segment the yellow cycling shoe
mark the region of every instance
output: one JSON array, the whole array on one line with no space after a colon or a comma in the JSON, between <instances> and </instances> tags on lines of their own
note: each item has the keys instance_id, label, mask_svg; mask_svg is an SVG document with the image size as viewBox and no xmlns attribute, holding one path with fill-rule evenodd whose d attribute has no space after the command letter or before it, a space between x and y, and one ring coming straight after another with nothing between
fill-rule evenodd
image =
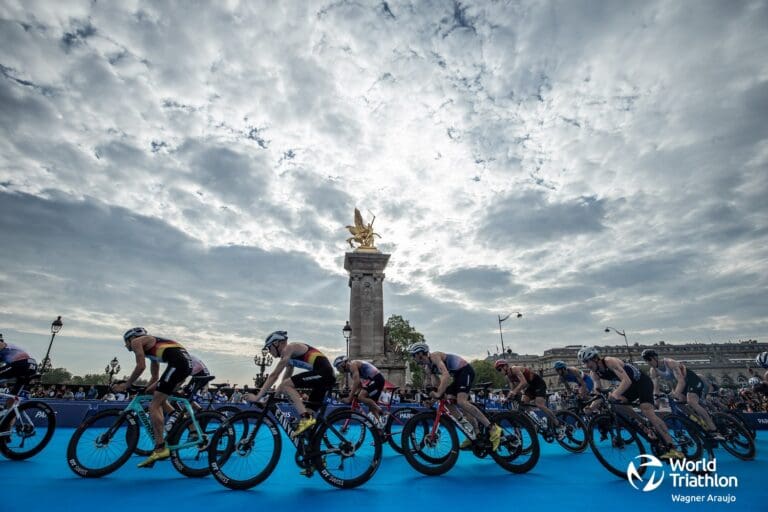
<instances>
[{"instance_id":1,"label":"yellow cycling shoe","mask_svg":"<svg viewBox=\"0 0 768 512\"><path fill-rule=\"evenodd\" d=\"M151 468L155 462L169 458L170 454L170 449L166 446L164 447L153 451L148 458L138 464L137 467L142 468Z\"/></svg>"},{"instance_id":2,"label":"yellow cycling shoe","mask_svg":"<svg viewBox=\"0 0 768 512\"><path fill-rule=\"evenodd\" d=\"M658 458L663 459L680 459L684 458L684 454L679 451L675 449L670 449L670 450L663 454Z\"/></svg>"},{"instance_id":3,"label":"yellow cycling shoe","mask_svg":"<svg viewBox=\"0 0 768 512\"><path fill-rule=\"evenodd\" d=\"M298 436L299 435L316 424L316 419L311 416L303 417L299 422L294 434Z\"/></svg>"},{"instance_id":4,"label":"yellow cycling shoe","mask_svg":"<svg viewBox=\"0 0 768 512\"><path fill-rule=\"evenodd\" d=\"M472 440L468 438L466 438L460 445L460 450L468 450L472 448L472 444L473 444Z\"/></svg>"},{"instance_id":5,"label":"yellow cycling shoe","mask_svg":"<svg viewBox=\"0 0 768 512\"><path fill-rule=\"evenodd\" d=\"M502 431L501 427L493 423L490 428L490 434L489 438L492 446L493 451L497 450L500 444L501 437Z\"/></svg>"}]
</instances>

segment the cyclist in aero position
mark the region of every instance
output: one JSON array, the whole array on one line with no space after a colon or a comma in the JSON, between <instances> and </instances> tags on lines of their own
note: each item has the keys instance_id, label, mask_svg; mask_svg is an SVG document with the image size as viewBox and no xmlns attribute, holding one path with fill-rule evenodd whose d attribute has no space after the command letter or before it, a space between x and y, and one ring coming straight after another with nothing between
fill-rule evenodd
<instances>
[{"instance_id":1,"label":"cyclist in aero position","mask_svg":"<svg viewBox=\"0 0 768 512\"><path fill-rule=\"evenodd\" d=\"M578 388L578 393L582 398L586 398L589 393L591 393L594 387L594 383L592 379L589 375L585 375L581 370L575 367L568 367L564 361L555 361L553 367L558 375L562 384L570 391L569 383L577 384Z\"/></svg>"},{"instance_id":2,"label":"cyclist in aero position","mask_svg":"<svg viewBox=\"0 0 768 512\"><path fill-rule=\"evenodd\" d=\"M300 415L300 421L294 433L298 435L315 425L316 420L312 414L305 406L297 388L312 388L309 398L310 402L321 404L326 394L335 385L335 373L328 358L317 349L305 343L289 343L287 331L275 331L266 338L264 346L272 356L279 359L276 367L256 394L249 393L244 396L248 402L258 402L285 370L282 381L276 390L287 394L296 410ZM292 374L295 367L309 370L294 376Z\"/></svg>"},{"instance_id":3,"label":"cyclist in aero position","mask_svg":"<svg viewBox=\"0 0 768 512\"><path fill-rule=\"evenodd\" d=\"M753 384L753 388L755 392L761 393L768 396L768 352L762 352L756 356L755 363L761 368L766 370L763 375L761 381L758 377L759 382ZM749 370L750 374L753 374L753 370L750 368Z\"/></svg>"},{"instance_id":4,"label":"cyclist in aero position","mask_svg":"<svg viewBox=\"0 0 768 512\"><path fill-rule=\"evenodd\" d=\"M486 416L469 401L469 392L475 377L475 373L471 365L458 355L439 352L431 352L426 343L415 343L409 348L409 352L419 365L423 366L427 369L431 379L439 376L439 382L436 391L430 392L430 398L439 398L443 396L456 397L456 404L468 417L477 433L477 421L485 427L494 452L498 449L501 437L501 428L497 425L490 422ZM460 447L466 450L473 442L467 438Z\"/></svg>"},{"instance_id":5,"label":"cyclist in aero position","mask_svg":"<svg viewBox=\"0 0 768 512\"><path fill-rule=\"evenodd\" d=\"M631 402L639 398L641 412L650 422L667 445L668 451L661 455L661 459L683 458L683 454L673 448L673 440L669 434L666 425L655 413L653 403L653 383L650 378L633 365L614 357L601 357L597 347L586 347L578 351L577 359L591 371L594 382L599 385L599 379L619 381L618 385L608 396L613 399L622 402Z\"/></svg>"},{"instance_id":6,"label":"cyclist in aero position","mask_svg":"<svg viewBox=\"0 0 768 512\"><path fill-rule=\"evenodd\" d=\"M136 366L126 382L113 385L113 389L119 392L127 389L139 378L146 368L146 358L151 359L152 386L153 398L149 406L149 414L152 420L155 448L148 458L138 464L138 467L152 467L156 461L166 459L171 455L164 441L164 408L167 403L167 397L192 373L192 363L189 355L183 346L175 341L149 335L143 327L136 327L126 331L123 337L127 349L135 354L136 360ZM160 362L168 363L166 369L158 379Z\"/></svg>"},{"instance_id":7,"label":"cyclist in aero position","mask_svg":"<svg viewBox=\"0 0 768 512\"><path fill-rule=\"evenodd\" d=\"M14 344L7 343L4 339L2 334L0 334L0 362L4 363L0 368L0 381L10 380L15 378L16 382L10 392L11 395L17 395L21 389L37 371L37 363L26 350L21 347ZM8 399L5 407L10 407L14 399Z\"/></svg>"},{"instance_id":8,"label":"cyclist in aero position","mask_svg":"<svg viewBox=\"0 0 768 512\"><path fill-rule=\"evenodd\" d=\"M387 420L377 402L385 385L385 378L373 364L359 360L349 360L346 356L342 355L337 357L333 363L334 368L341 373L350 373L352 377L352 382L350 392L350 396L341 401L347 403L351 402L351 397L356 395L359 400L368 406L370 418L379 428L384 428ZM368 380L366 387L362 385L362 379Z\"/></svg>"},{"instance_id":9,"label":"cyclist in aero position","mask_svg":"<svg viewBox=\"0 0 768 512\"><path fill-rule=\"evenodd\" d=\"M528 368L517 366L510 366L507 361L503 359L498 359L494 364L495 369L506 377L512 387L508 395L511 400L522 391L524 393L523 400L526 402L533 400L535 404L547 417L550 424L555 426L557 438L561 440L566 436L566 427L560 422L552 411L548 407L546 402L547 398L547 389L546 384L542 377L535 372Z\"/></svg>"},{"instance_id":10,"label":"cyclist in aero position","mask_svg":"<svg viewBox=\"0 0 768 512\"><path fill-rule=\"evenodd\" d=\"M699 400L707 391L707 386L694 371L688 368L682 363L670 358L659 358L658 353L652 349L645 349L640 356L650 365L650 376L653 382L653 390L656 395L659 391L659 378L669 381L677 381L672 396L678 400L687 402L698 416L704 420L708 434L718 441L726 440L718 431L712 419L705 409L700 405Z\"/></svg>"}]
</instances>

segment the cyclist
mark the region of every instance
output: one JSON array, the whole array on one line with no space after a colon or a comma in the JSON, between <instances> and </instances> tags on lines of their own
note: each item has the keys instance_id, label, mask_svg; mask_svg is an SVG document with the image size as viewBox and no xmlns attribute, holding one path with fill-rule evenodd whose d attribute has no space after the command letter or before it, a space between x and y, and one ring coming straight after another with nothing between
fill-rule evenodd
<instances>
[{"instance_id":1,"label":"cyclist","mask_svg":"<svg viewBox=\"0 0 768 512\"><path fill-rule=\"evenodd\" d=\"M766 370L760 381L755 385L753 387L756 392L768 395L768 370ZM768 369L768 352L762 352L756 356L755 362L758 366L763 369ZM753 370L750 368L749 370L750 374L753 374Z\"/></svg>"},{"instance_id":2,"label":"cyclist","mask_svg":"<svg viewBox=\"0 0 768 512\"><path fill-rule=\"evenodd\" d=\"M701 406L699 400L707 393L707 386L695 372L687 367L682 363L670 358L659 358L658 353L653 349L645 349L640 356L650 365L650 376L653 383L653 394L659 394L659 379L677 382L671 396L683 402L687 402L698 416L704 420L707 432L715 439L719 441L726 440L718 431L708 412Z\"/></svg>"},{"instance_id":3,"label":"cyclist","mask_svg":"<svg viewBox=\"0 0 768 512\"><path fill-rule=\"evenodd\" d=\"M123 337L127 350L133 352L136 358L136 366L126 382L113 385L114 391L119 392L125 391L139 378L146 368L146 358L150 359L151 363L152 385L153 398L149 406L149 415L152 421L155 448L148 458L137 465L141 468L153 466L156 461L166 459L170 456L170 452L164 441L164 407L167 403L167 397L192 373L192 363L189 355L183 346L175 341L149 335L143 327L135 327L125 332ZM165 371L160 376L159 371L161 361L167 364Z\"/></svg>"},{"instance_id":4,"label":"cyclist","mask_svg":"<svg viewBox=\"0 0 768 512\"><path fill-rule=\"evenodd\" d=\"M506 377L511 385L511 388L508 394L508 399L514 399L519 393L523 392L522 400L527 403L533 400L534 404L547 416L550 425L554 425L557 438L561 440L566 436L566 427L560 422L552 411L547 407L547 389L546 384L542 377L529 368L518 366L510 366L507 361L503 359L498 359L494 364L495 369Z\"/></svg>"},{"instance_id":5,"label":"cyclist","mask_svg":"<svg viewBox=\"0 0 768 512\"><path fill-rule=\"evenodd\" d=\"M477 422L481 423L488 434L493 450L497 451L501 438L501 427L490 422L486 416L469 401L469 392L475 377L474 368L458 355L439 352L430 352L429 346L425 343L416 343L409 347L409 352L419 365L426 367L432 380L439 376L439 381L436 391L430 392L430 398L440 398L444 394L448 397L455 397L457 405L468 418L477 432ZM471 446L473 440L467 439L462 444L461 448L466 449Z\"/></svg>"},{"instance_id":6,"label":"cyclist","mask_svg":"<svg viewBox=\"0 0 768 512\"><path fill-rule=\"evenodd\" d=\"M352 377L352 382L349 397L342 399L342 402L347 403L351 402L351 397L356 395L359 400L368 406L369 410L369 418L380 428L384 428L386 422L386 418L376 401L380 398L385 385L385 379L383 375L373 364L359 360L349 360L346 356L342 355L335 358L333 364L334 368L341 373L350 373ZM362 380L367 380L367 384L363 387Z\"/></svg>"},{"instance_id":7,"label":"cyclist","mask_svg":"<svg viewBox=\"0 0 768 512\"><path fill-rule=\"evenodd\" d=\"M669 434L666 425L655 413L653 403L653 383L649 377L633 365L614 357L601 357L598 349L594 347L586 347L579 350L577 357L592 373L592 377L597 385L601 379L612 381L619 381L618 385L608 396L613 399L622 402L631 402L639 398L641 412L651 423L668 447L668 451L661 455L661 459L683 458L683 454L674 448L673 440Z\"/></svg>"},{"instance_id":8,"label":"cyclist","mask_svg":"<svg viewBox=\"0 0 768 512\"><path fill-rule=\"evenodd\" d=\"M17 395L25 384L28 384L30 378L36 374L37 370L37 364L27 351L18 345L7 343L4 339L2 334L0 334L0 361L3 365L0 368L0 381L16 379L14 386L9 390L11 395ZM13 399L9 398L6 403L6 407L12 407Z\"/></svg>"},{"instance_id":9,"label":"cyclist","mask_svg":"<svg viewBox=\"0 0 768 512\"><path fill-rule=\"evenodd\" d=\"M258 402L261 398L271 387L282 373L284 373L282 381L277 390L287 395L301 417L294 434L300 434L316 424L316 420L312 414L305 406L297 388L311 388L309 402L321 404L326 394L335 385L335 373L328 358L317 349L307 344L297 342L289 343L287 331L275 331L266 337L264 346L272 356L279 359L276 367L256 394L248 393L245 397L248 402ZM297 367L308 371L293 376L293 371Z\"/></svg>"},{"instance_id":10,"label":"cyclist","mask_svg":"<svg viewBox=\"0 0 768 512\"><path fill-rule=\"evenodd\" d=\"M574 383L578 385L578 393L582 398L586 398L589 393L591 393L594 387L594 383L590 375L584 375L583 371L575 367L568 367L564 361L555 361L553 367L558 375L565 388L570 392L570 387L569 383Z\"/></svg>"}]
</instances>

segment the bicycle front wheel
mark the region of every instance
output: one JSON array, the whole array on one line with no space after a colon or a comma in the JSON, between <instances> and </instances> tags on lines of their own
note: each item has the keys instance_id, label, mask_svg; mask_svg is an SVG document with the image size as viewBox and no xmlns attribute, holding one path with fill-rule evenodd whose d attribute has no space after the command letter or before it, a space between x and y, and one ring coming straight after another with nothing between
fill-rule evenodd
<instances>
[{"instance_id":1,"label":"bicycle front wheel","mask_svg":"<svg viewBox=\"0 0 768 512\"><path fill-rule=\"evenodd\" d=\"M384 430L386 439L393 450L401 454L403 453L402 444L402 439L401 435L404 427L408 420L419 412L413 408L401 408L391 412Z\"/></svg>"},{"instance_id":2,"label":"bicycle front wheel","mask_svg":"<svg viewBox=\"0 0 768 512\"><path fill-rule=\"evenodd\" d=\"M131 414L123 414L122 410L112 409L100 412L86 419L75 431L67 446L67 461L70 469L79 476L86 478L98 478L111 473L120 467L128 460L136 446L138 435L138 427L135 416Z\"/></svg>"},{"instance_id":3,"label":"bicycle front wheel","mask_svg":"<svg viewBox=\"0 0 768 512\"><path fill-rule=\"evenodd\" d=\"M48 444L54 432L56 424L55 414L51 407L42 402L29 401L19 405L16 411L10 409L0 424L0 452L9 459L16 460L24 460L37 454Z\"/></svg>"},{"instance_id":4,"label":"bicycle front wheel","mask_svg":"<svg viewBox=\"0 0 768 512\"><path fill-rule=\"evenodd\" d=\"M259 484L271 474L279 459L282 443L279 430L271 417L258 410L247 410L236 414L224 422L211 438L208 450L208 459L209 469L217 481L226 487L238 490L247 489Z\"/></svg>"},{"instance_id":5,"label":"bicycle front wheel","mask_svg":"<svg viewBox=\"0 0 768 512\"><path fill-rule=\"evenodd\" d=\"M168 435L166 441L169 446L178 446L180 447L171 451L171 460L175 469L185 476L196 478L207 476L210 472L208 461L208 454L209 444L214 434L225 421L223 414L214 411L198 412L195 417L202 433L202 439L198 434L192 419L187 417L177 423ZM216 452L218 457L220 452Z\"/></svg>"},{"instance_id":6,"label":"bicycle front wheel","mask_svg":"<svg viewBox=\"0 0 768 512\"><path fill-rule=\"evenodd\" d=\"M589 444L586 426L580 417L574 413L566 410L562 410L554 413L560 423L565 426L565 436L561 439L556 440L562 447L571 452L576 453L584 452Z\"/></svg>"},{"instance_id":7,"label":"bicycle front wheel","mask_svg":"<svg viewBox=\"0 0 768 512\"><path fill-rule=\"evenodd\" d=\"M401 434L403 452L409 464L420 473L430 476L435 476L443 474L450 470L456 463L459 453L458 437L454 426L448 418L443 415L435 427L436 411L427 411L413 416L405 425Z\"/></svg>"},{"instance_id":8,"label":"bicycle front wheel","mask_svg":"<svg viewBox=\"0 0 768 512\"><path fill-rule=\"evenodd\" d=\"M491 455L495 462L504 469L513 473L525 473L531 470L538 462L540 455L540 446L535 426L526 414L508 411L495 414L494 421L502 430L500 443L497 451L491 451Z\"/></svg>"},{"instance_id":9,"label":"bicycle front wheel","mask_svg":"<svg viewBox=\"0 0 768 512\"><path fill-rule=\"evenodd\" d=\"M370 480L380 466L382 451L382 440L378 428L364 415L348 410L338 410L327 417L317 429L312 438L309 457L322 478L331 485L341 488L354 488Z\"/></svg>"},{"instance_id":10,"label":"bicycle front wheel","mask_svg":"<svg viewBox=\"0 0 768 512\"><path fill-rule=\"evenodd\" d=\"M726 440L720 442L725 449L734 456L743 460L750 460L754 459L756 452L755 444L754 440L740 422L728 413L715 413L711 416L718 430Z\"/></svg>"},{"instance_id":11,"label":"bicycle front wheel","mask_svg":"<svg viewBox=\"0 0 768 512\"><path fill-rule=\"evenodd\" d=\"M688 418L676 413L669 413L660 416L667 428L669 434L673 440L675 449L679 450L688 460L697 460L701 459L704 453L703 432L698 425Z\"/></svg>"},{"instance_id":12,"label":"bicycle front wheel","mask_svg":"<svg viewBox=\"0 0 768 512\"><path fill-rule=\"evenodd\" d=\"M638 434L617 417L609 413L602 413L592 418L588 426L589 444L598 461L609 471L620 478L626 478L626 473L629 463L638 456L646 452ZM639 475L643 474L646 468L641 465L637 469Z\"/></svg>"}]
</instances>

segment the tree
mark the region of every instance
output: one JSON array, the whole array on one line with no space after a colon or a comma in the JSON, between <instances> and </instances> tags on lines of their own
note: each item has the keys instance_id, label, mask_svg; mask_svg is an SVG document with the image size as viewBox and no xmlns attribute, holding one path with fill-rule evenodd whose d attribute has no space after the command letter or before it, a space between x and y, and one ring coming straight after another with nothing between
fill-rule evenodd
<instances>
[{"instance_id":1,"label":"tree","mask_svg":"<svg viewBox=\"0 0 768 512\"><path fill-rule=\"evenodd\" d=\"M424 342L424 336L413 328L410 323L399 315L391 315L385 325L385 330L392 350L397 353L408 363L411 376L411 384L416 388L420 388L423 386L425 374L423 368L415 363L414 359L408 356L407 348L411 345L418 342Z\"/></svg>"},{"instance_id":2,"label":"tree","mask_svg":"<svg viewBox=\"0 0 768 512\"><path fill-rule=\"evenodd\" d=\"M492 382L491 388L503 388L508 386L507 380L501 373L497 372L491 362L484 360L475 360L470 363L475 372L475 385L484 382Z\"/></svg>"},{"instance_id":3,"label":"tree","mask_svg":"<svg viewBox=\"0 0 768 512\"><path fill-rule=\"evenodd\" d=\"M67 383L72 379L72 374L64 368L54 368L43 374L41 380L42 384L62 384Z\"/></svg>"}]
</instances>

